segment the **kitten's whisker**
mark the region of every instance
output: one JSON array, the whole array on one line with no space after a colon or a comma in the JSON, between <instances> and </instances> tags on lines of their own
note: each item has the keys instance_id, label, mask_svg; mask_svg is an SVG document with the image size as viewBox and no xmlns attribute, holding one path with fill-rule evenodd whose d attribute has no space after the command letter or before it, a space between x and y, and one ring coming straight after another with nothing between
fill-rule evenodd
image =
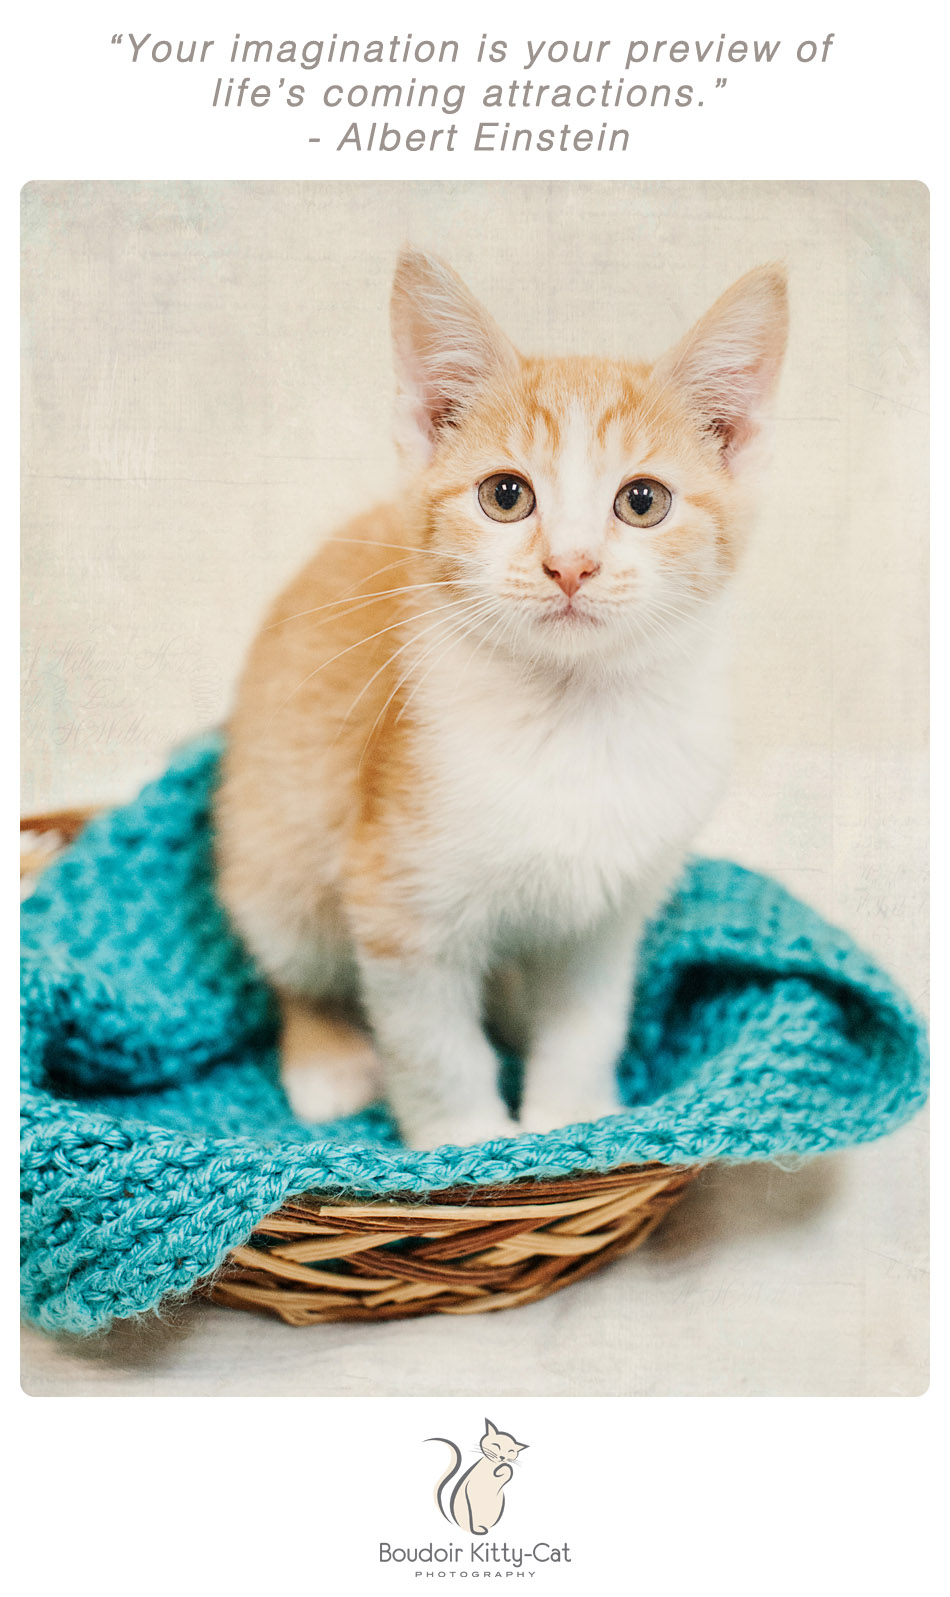
<instances>
[{"instance_id":1,"label":"kitten's whisker","mask_svg":"<svg viewBox=\"0 0 950 1597\"><path fill-rule=\"evenodd\" d=\"M442 559L448 562L464 563L479 567L481 563L476 556L462 554L457 551L446 551L377 540L332 536L321 540L318 550L328 543L339 543L369 547L376 547L399 550L410 554Z\"/></svg>"},{"instance_id":2,"label":"kitten's whisker","mask_svg":"<svg viewBox=\"0 0 950 1597\"><path fill-rule=\"evenodd\" d=\"M686 596L691 606L702 607L714 607L721 601L721 591L708 594L699 593L692 590L687 590ZM678 578L679 574L675 565L661 560L658 564L658 568L664 576Z\"/></svg>"},{"instance_id":3,"label":"kitten's whisker","mask_svg":"<svg viewBox=\"0 0 950 1597\"><path fill-rule=\"evenodd\" d=\"M400 710L397 720L404 714L412 698L433 669L444 657L451 645L474 632L496 607L496 599L484 597L478 603L478 608L465 616L460 617L458 624L451 629L444 640L446 647L420 679L414 685L406 701ZM421 658L413 662L409 674L426 660L442 640L437 638L432 646L426 650Z\"/></svg>"},{"instance_id":4,"label":"kitten's whisker","mask_svg":"<svg viewBox=\"0 0 950 1597\"><path fill-rule=\"evenodd\" d=\"M454 643L458 642L475 630L484 617L484 613L475 617L471 626L465 630L457 629L444 638L437 638L432 648L425 653L419 662L413 662L414 666L421 664L439 644L445 645L423 675L412 686L397 714L395 724L399 723L425 681L434 669L445 659ZM413 673L413 668L409 669L398 684L392 696L409 680Z\"/></svg>"},{"instance_id":5,"label":"kitten's whisker","mask_svg":"<svg viewBox=\"0 0 950 1597\"><path fill-rule=\"evenodd\" d=\"M412 563L411 556L406 556L398 560L391 561L371 573L360 578L346 590L342 597L346 597L357 593L360 588L365 584L393 569Z\"/></svg>"},{"instance_id":6,"label":"kitten's whisker","mask_svg":"<svg viewBox=\"0 0 950 1597\"><path fill-rule=\"evenodd\" d=\"M397 681L380 710L370 730L362 751L358 768L358 775L362 769L363 761L375 735L377 729L402 686L407 681L418 664L418 661L410 661L408 669ZM472 610L467 610L464 614L454 619L451 624L447 642L451 641L469 619ZM403 645L403 649L407 648L428 632L445 624L441 621L436 621L421 634L416 634ZM423 659L443 640L437 637L435 641L424 653ZM396 719L397 723L405 709L403 705ZM402 649L395 652L401 653Z\"/></svg>"},{"instance_id":7,"label":"kitten's whisker","mask_svg":"<svg viewBox=\"0 0 950 1597\"><path fill-rule=\"evenodd\" d=\"M375 602L412 592L439 586L457 586L456 579L437 579L430 581L408 584L402 586L358 596L351 593L304 611L282 617L261 629L267 631L288 621L299 620L335 608L348 602L354 607L345 613L348 615Z\"/></svg>"},{"instance_id":8,"label":"kitten's whisker","mask_svg":"<svg viewBox=\"0 0 950 1597\"><path fill-rule=\"evenodd\" d=\"M341 658L358 648L406 624L411 620L421 620L430 615L456 608L461 604L471 602L466 600L455 600L446 605L434 607L415 616L403 617L387 626L368 636L359 639L354 643L339 651L328 660L323 662L298 683L291 693L278 707L277 713L282 710L294 695L313 678Z\"/></svg>"},{"instance_id":9,"label":"kitten's whisker","mask_svg":"<svg viewBox=\"0 0 950 1597\"><path fill-rule=\"evenodd\" d=\"M342 733L343 729L351 714L370 687L394 660L414 643L432 631L445 624L440 617L420 631L413 634L407 639L385 660L364 685L349 707L338 730L334 744ZM371 738L380 717L377 717L377 721L371 730ZM384 713L390 701L386 702L380 715ZM397 682L396 692L401 684Z\"/></svg>"},{"instance_id":10,"label":"kitten's whisker","mask_svg":"<svg viewBox=\"0 0 950 1597\"><path fill-rule=\"evenodd\" d=\"M383 721L402 688L412 675L413 666L411 663L409 668L403 672L391 690L377 715L362 749L359 763L358 772L362 770L363 763L375 737L377 729ZM396 719L397 723L401 717L404 707L401 707ZM436 643L442 642L442 638L437 638Z\"/></svg>"},{"instance_id":11,"label":"kitten's whisker","mask_svg":"<svg viewBox=\"0 0 950 1597\"><path fill-rule=\"evenodd\" d=\"M504 635L504 628L512 626L512 617L502 612L495 624L489 631L483 640L483 645L487 646L494 637L495 641L492 647L490 657L493 658ZM474 656L474 652L463 669L459 682L463 680Z\"/></svg>"},{"instance_id":12,"label":"kitten's whisker","mask_svg":"<svg viewBox=\"0 0 950 1597\"><path fill-rule=\"evenodd\" d=\"M472 604L468 611L458 617L457 622L450 626L449 631L442 636L437 636L421 655L409 662L406 674L407 679L442 643L451 643L459 634L463 623L476 616L480 618L490 610L491 602L483 598L473 599Z\"/></svg>"},{"instance_id":13,"label":"kitten's whisker","mask_svg":"<svg viewBox=\"0 0 950 1597\"><path fill-rule=\"evenodd\" d=\"M411 557L405 556L401 559L389 562L369 575L361 578L348 589L342 597L353 595L367 582L369 582L391 570L411 563Z\"/></svg>"},{"instance_id":14,"label":"kitten's whisker","mask_svg":"<svg viewBox=\"0 0 950 1597\"><path fill-rule=\"evenodd\" d=\"M665 601L652 600L647 607L648 613L665 615L672 619L690 622L703 629L709 629L710 623L708 618L699 614L692 607L678 606Z\"/></svg>"},{"instance_id":15,"label":"kitten's whisker","mask_svg":"<svg viewBox=\"0 0 950 1597\"><path fill-rule=\"evenodd\" d=\"M505 628L512 626L512 618L502 611L495 623L481 641L484 648L494 639L489 657L493 658L498 647L504 636ZM458 682L462 681L471 664L475 651L473 650L462 672Z\"/></svg>"},{"instance_id":16,"label":"kitten's whisker","mask_svg":"<svg viewBox=\"0 0 950 1597\"><path fill-rule=\"evenodd\" d=\"M685 641L674 632L671 627L657 617L651 617L654 623L652 630L670 643L677 654L690 658L690 652L687 647Z\"/></svg>"},{"instance_id":17,"label":"kitten's whisker","mask_svg":"<svg viewBox=\"0 0 950 1597\"><path fill-rule=\"evenodd\" d=\"M347 597L362 598L373 598L371 594L359 594L359 588L391 570L412 563L412 554L401 559L391 561L360 578L345 591L336 602L342 603ZM287 620L293 620L314 613L312 609L292 615L278 618L275 622L269 623L261 629L267 631ZM361 540L347 540L355 543Z\"/></svg>"},{"instance_id":18,"label":"kitten's whisker","mask_svg":"<svg viewBox=\"0 0 950 1597\"><path fill-rule=\"evenodd\" d=\"M404 714L415 695L435 667L444 659L452 645L473 633L494 607L494 600L481 600L478 609L460 617L455 625L444 639L437 638L420 659L411 662L409 669L395 689L394 694L442 642L446 645L423 675L414 685L398 713L396 719L396 725Z\"/></svg>"},{"instance_id":19,"label":"kitten's whisker","mask_svg":"<svg viewBox=\"0 0 950 1597\"><path fill-rule=\"evenodd\" d=\"M671 622L681 622L692 633L697 633L705 637L711 638L717 636L717 630L710 618L693 613L689 610L685 610L667 606L659 606L651 606L650 615L655 614L666 619Z\"/></svg>"},{"instance_id":20,"label":"kitten's whisker","mask_svg":"<svg viewBox=\"0 0 950 1597\"><path fill-rule=\"evenodd\" d=\"M362 577L347 590L348 595L354 593L365 583L399 566L411 563L411 557L406 556L399 560L391 561L369 574Z\"/></svg>"}]
</instances>

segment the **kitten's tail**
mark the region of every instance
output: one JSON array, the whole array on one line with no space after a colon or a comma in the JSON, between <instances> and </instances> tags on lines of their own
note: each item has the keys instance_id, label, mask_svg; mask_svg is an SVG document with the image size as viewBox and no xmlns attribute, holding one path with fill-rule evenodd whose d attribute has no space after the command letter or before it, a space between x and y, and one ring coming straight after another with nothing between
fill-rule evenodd
<instances>
[{"instance_id":1,"label":"kitten's tail","mask_svg":"<svg viewBox=\"0 0 950 1597\"><path fill-rule=\"evenodd\" d=\"M449 1439L441 1437L434 1437L426 1439L444 1442L451 1449L452 1459L448 1469L438 1482L435 1489L435 1498L437 1506L442 1514L450 1523L455 1523L443 1504L443 1493L449 1482L459 1469L461 1462L461 1453L457 1446Z\"/></svg>"}]
</instances>

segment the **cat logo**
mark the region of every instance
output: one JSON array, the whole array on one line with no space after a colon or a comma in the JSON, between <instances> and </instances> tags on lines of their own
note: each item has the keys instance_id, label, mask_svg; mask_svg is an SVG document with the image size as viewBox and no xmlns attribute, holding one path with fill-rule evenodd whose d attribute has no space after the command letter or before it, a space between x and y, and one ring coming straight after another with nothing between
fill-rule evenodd
<instances>
[{"instance_id":1,"label":"cat logo","mask_svg":"<svg viewBox=\"0 0 950 1597\"><path fill-rule=\"evenodd\" d=\"M461 1474L462 1455L455 1443L445 1437L433 1437L426 1440L443 1442L450 1448L452 1457L446 1472L438 1482L435 1491L436 1504L445 1519L473 1535L484 1535L500 1521L505 1508L505 1489L513 1478L514 1466L527 1444L518 1443L512 1435L499 1430L487 1417L477 1461Z\"/></svg>"}]
</instances>

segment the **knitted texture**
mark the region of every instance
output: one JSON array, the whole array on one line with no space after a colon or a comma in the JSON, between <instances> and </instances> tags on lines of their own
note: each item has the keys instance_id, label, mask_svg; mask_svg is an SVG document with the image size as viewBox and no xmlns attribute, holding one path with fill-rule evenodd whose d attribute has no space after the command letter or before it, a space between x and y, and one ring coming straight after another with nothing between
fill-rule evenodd
<instances>
[{"instance_id":1,"label":"knitted texture","mask_svg":"<svg viewBox=\"0 0 950 1597\"><path fill-rule=\"evenodd\" d=\"M189 1292L287 1198L307 1191L364 1196L593 1171L649 1160L676 1163L814 1154L878 1137L907 1119L925 1099L924 1031L906 997L852 942L771 881L728 862L697 860L689 864L673 900L647 934L630 1038L618 1072L627 1112L590 1124L476 1146L419 1153L404 1148L384 1107L318 1127L295 1121L278 1081L274 1000L235 938L214 895L210 811L221 742L209 739L190 747L130 806L99 818L46 874L24 906L23 1012L23 1295L26 1314L45 1329L90 1332Z\"/></svg>"}]
</instances>

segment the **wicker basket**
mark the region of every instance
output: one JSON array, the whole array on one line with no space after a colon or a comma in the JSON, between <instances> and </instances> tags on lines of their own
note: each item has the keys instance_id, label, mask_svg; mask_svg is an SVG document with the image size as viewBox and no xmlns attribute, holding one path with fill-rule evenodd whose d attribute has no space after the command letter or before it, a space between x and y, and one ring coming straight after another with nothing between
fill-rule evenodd
<instances>
[{"instance_id":1,"label":"wicker basket","mask_svg":"<svg viewBox=\"0 0 950 1597\"><path fill-rule=\"evenodd\" d=\"M664 1216L697 1171L652 1164L621 1169L608 1174L455 1189L363 1204L294 1200L257 1226L249 1244L233 1250L226 1265L202 1291L219 1304L268 1311L295 1325L331 1320L395 1319L434 1313L470 1314L512 1307L547 1296L640 1244Z\"/></svg>"},{"instance_id":2,"label":"wicker basket","mask_svg":"<svg viewBox=\"0 0 950 1597\"><path fill-rule=\"evenodd\" d=\"M457 1187L425 1195L409 1194L367 1202L329 1201L319 1195L297 1196L259 1224L246 1244L232 1250L224 1265L198 1289L201 1296L230 1307L270 1313L295 1326L334 1320L376 1320L406 1318L432 1313L469 1314L509 1308L547 1296L642 1243L698 1173L698 1168L643 1164L598 1174L496 1186ZM68 810L21 820L21 875L29 883L81 830L94 811Z\"/></svg>"}]
</instances>

